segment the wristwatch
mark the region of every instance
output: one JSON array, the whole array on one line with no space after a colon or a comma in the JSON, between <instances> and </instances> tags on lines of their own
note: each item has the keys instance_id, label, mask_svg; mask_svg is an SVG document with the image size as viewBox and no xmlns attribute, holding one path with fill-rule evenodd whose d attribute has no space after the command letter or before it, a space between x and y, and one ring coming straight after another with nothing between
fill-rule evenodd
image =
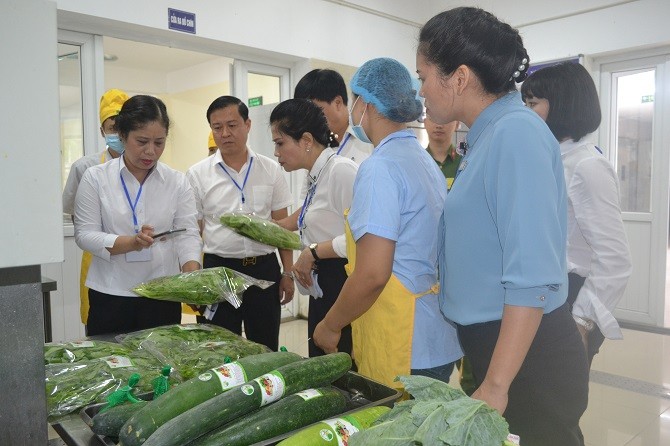
<instances>
[{"instance_id":1,"label":"wristwatch","mask_svg":"<svg viewBox=\"0 0 670 446\"><path fill-rule=\"evenodd\" d=\"M581 317L574 315L573 316L573 317L576 323L584 328L588 332L592 331L595 327L595 323L591 320L585 319Z\"/></svg>"},{"instance_id":2,"label":"wristwatch","mask_svg":"<svg viewBox=\"0 0 670 446\"><path fill-rule=\"evenodd\" d=\"M319 256L317 254L316 249L318 245L317 243L313 243L309 245L309 250L310 248L311 253L315 260L320 260Z\"/></svg>"}]
</instances>

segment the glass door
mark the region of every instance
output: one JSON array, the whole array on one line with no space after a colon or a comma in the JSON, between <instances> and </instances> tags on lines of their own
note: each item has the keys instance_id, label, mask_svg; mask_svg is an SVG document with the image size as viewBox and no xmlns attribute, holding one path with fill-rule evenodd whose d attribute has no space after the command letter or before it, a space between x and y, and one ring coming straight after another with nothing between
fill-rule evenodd
<instances>
[{"instance_id":1,"label":"glass door","mask_svg":"<svg viewBox=\"0 0 670 446\"><path fill-rule=\"evenodd\" d=\"M255 152L276 160L274 156L274 145L272 140L269 122L270 115L275 106L280 102L290 98L290 70L285 68L243 61L235 60L233 67L233 95L245 102L249 108L249 115L251 122L251 128L248 140L248 146ZM308 299L299 295L297 288L292 302L282 307L282 319L296 317L299 313L308 314L300 308L307 308ZM303 171L284 173L294 199L294 206L288 209L290 215L298 205L301 181L304 177Z\"/></svg>"},{"instance_id":2,"label":"glass door","mask_svg":"<svg viewBox=\"0 0 670 446\"><path fill-rule=\"evenodd\" d=\"M68 176L72 163L86 154L97 152L99 147L98 138L98 97L95 86L98 82L95 57L95 36L60 30L58 34L58 65L59 87L60 136L62 179L63 187ZM69 225L71 221L69 216L64 216L64 224Z\"/></svg>"},{"instance_id":3,"label":"glass door","mask_svg":"<svg viewBox=\"0 0 670 446\"><path fill-rule=\"evenodd\" d=\"M670 84L670 54L600 64L601 97L603 120L600 130L601 145L606 151L618 174L620 185L621 209L633 262L633 272L624 295L615 312L617 319L637 324L657 326L665 326L666 300L666 266L668 254L668 207L670 180L670 157L668 153L670 126L662 117L670 108L670 98L666 92Z\"/></svg>"},{"instance_id":4,"label":"glass door","mask_svg":"<svg viewBox=\"0 0 670 446\"><path fill-rule=\"evenodd\" d=\"M81 66L80 67L81 55L80 46L58 42L59 101L60 109L60 140L63 187L67 178L72 164L84 155L82 105Z\"/></svg>"}]
</instances>

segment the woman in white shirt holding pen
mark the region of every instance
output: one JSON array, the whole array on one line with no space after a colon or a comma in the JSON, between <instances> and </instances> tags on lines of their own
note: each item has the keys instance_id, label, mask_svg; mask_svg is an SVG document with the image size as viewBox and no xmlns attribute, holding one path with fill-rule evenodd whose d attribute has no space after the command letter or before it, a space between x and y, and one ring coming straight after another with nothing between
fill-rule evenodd
<instances>
[{"instance_id":1,"label":"woman in white shirt holding pen","mask_svg":"<svg viewBox=\"0 0 670 446\"><path fill-rule=\"evenodd\" d=\"M581 65L568 62L539 70L525 80L521 89L524 102L544 120L560 144L568 198L568 219L567 252L569 288L568 301L572 308L572 313L587 350L589 365L605 339L622 339L622 333L612 313L623 294L632 270L631 260L620 208L618 177L612 166L597 146L587 141L586 136L598 128L601 121L600 105L594 82L586 69Z\"/></svg>"},{"instance_id":2,"label":"woman in white shirt holding pen","mask_svg":"<svg viewBox=\"0 0 670 446\"><path fill-rule=\"evenodd\" d=\"M275 145L275 153L281 166L287 171L308 169L308 189L298 220L298 227L302 241L305 247L293 267L293 273L298 283L310 293L308 321L309 357L325 354L311 340L315 328L333 305L347 277L344 267L347 263L344 233L344 211L350 207L353 193L353 185L358 168L357 164L348 158L337 155L333 147L339 146L335 136L330 130L325 116L321 108L308 99L291 99L281 103L271 112L270 121L273 141ZM352 352L351 326L346 326L338 346L338 351Z\"/></svg>"},{"instance_id":3,"label":"woman in white shirt holding pen","mask_svg":"<svg viewBox=\"0 0 670 446\"><path fill-rule=\"evenodd\" d=\"M79 247L94 254L86 283L89 288L90 308L86 334L91 335L126 332L181 322L181 303L154 300L139 297L130 290L139 283L161 276L200 269L201 243L197 222L194 195L185 175L158 161L164 149L170 123L164 103L153 96L137 95L125 102L116 120L116 128L125 147L123 156L111 162L89 168L84 174L76 196L74 221L76 241ZM173 229L187 230L155 239L153 235Z\"/></svg>"}]
</instances>

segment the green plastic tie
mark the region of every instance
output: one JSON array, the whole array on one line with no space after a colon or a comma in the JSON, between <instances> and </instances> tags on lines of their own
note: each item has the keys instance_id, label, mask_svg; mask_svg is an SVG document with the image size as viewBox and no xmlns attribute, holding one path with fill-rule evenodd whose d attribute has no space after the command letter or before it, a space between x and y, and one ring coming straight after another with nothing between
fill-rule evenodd
<instances>
[{"instance_id":1,"label":"green plastic tie","mask_svg":"<svg viewBox=\"0 0 670 446\"><path fill-rule=\"evenodd\" d=\"M225 356L224 360L224 364L227 364L232 362L232 360L229 356Z\"/></svg>"},{"instance_id":2,"label":"green plastic tie","mask_svg":"<svg viewBox=\"0 0 670 446\"><path fill-rule=\"evenodd\" d=\"M165 365L161 370L161 375L156 378L152 380L154 395L153 394L154 399L161 395L165 393L169 390L169 376L172 369L170 365Z\"/></svg>"},{"instance_id":3,"label":"green plastic tie","mask_svg":"<svg viewBox=\"0 0 670 446\"><path fill-rule=\"evenodd\" d=\"M288 350L285 346L281 346L279 350L279 351L284 352L288 352Z\"/></svg>"},{"instance_id":4,"label":"green plastic tie","mask_svg":"<svg viewBox=\"0 0 670 446\"><path fill-rule=\"evenodd\" d=\"M135 373L129 377L128 384L123 386L117 390L111 393L107 398L108 403L101 411L123 404L128 401L132 403L140 402L140 400L134 396L133 392L135 387L141 378L139 374Z\"/></svg>"}]
</instances>

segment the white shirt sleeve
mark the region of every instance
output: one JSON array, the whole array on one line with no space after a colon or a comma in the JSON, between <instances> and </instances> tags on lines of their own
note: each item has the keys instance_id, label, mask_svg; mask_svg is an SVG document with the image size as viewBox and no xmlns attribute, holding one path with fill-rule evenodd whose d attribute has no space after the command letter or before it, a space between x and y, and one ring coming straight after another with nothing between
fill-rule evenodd
<instances>
[{"instance_id":1,"label":"white shirt sleeve","mask_svg":"<svg viewBox=\"0 0 670 446\"><path fill-rule=\"evenodd\" d=\"M346 240L345 233L336 237L332 241L332 245L335 252L340 258L347 258L346 245Z\"/></svg>"},{"instance_id":2,"label":"white shirt sleeve","mask_svg":"<svg viewBox=\"0 0 670 446\"><path fill-rule=\"evenodd\" d=\"M201 264L202 241L199 233L199 229L197 223L197 217L196 204L194 196L194 192L186 177L182 176L181 183L179 189L174 217L173 227L178 228L187 228L186 234L175 238L175 246L179 261L180 268L188 261L195 261Z\"/></svg>"},{"instance_id":3,"label":"white shirt sleeve","mask_svg":"<svg viewBox=\"0 0 670 446\"><path fill-rule=\"evenodd\" d=\"M75 199L78 187L85 171L90 167L97 164L90 156L86 156L75 161L71 166L63 192L63 212L74 216ZM99 158L100 154L93 155Z\"/></svg>"},{"instance_id":4,"label":"white shirt sleeve","mask_svg":"<svg viewBox=\"0 0 670 446\"><path fill-rule=\"evenodd\" d=\"M583 160L575 167L574 173L568 185L568 194L572 202L576 221L582 234L592 251L590 270L573 306L573 315L595 321L603 333L607 336L608 328L619 327L611 313L623 295L629 277L632 271L632 265L626 236L621 216L618 180L607 159L594 157Z\"/></svg>"},{"instance_id":5,"label":"white shirt sleeve","mask_svg":"<svg viewBox=\"0 0 670 446\"><path fill-rule=\"evenodd\" d=\"M75 240L77 244L82 250L90 252L94 255L104 260L109 261L111 256L107 249L112 247L118 235L105 233L102 229L101 208L101 201L99 191L99 185L88 169L84 174L78 187L75 201L74 214L74 220Z\"/></svg>"},{"instance_id":6,"label":"white shirt sleeve","mask_svg":"<svg viewBox=\"0 0 670 446\"><path fill-rule=\"evenodd\" d=\"M190 185L195 201L196 210L197 216L196 215L197 220L203 220L203 210L201 192L199 185L198 175L194 172L193 167L186 172L186 176Z\"/></svg>"}]
</instances>

